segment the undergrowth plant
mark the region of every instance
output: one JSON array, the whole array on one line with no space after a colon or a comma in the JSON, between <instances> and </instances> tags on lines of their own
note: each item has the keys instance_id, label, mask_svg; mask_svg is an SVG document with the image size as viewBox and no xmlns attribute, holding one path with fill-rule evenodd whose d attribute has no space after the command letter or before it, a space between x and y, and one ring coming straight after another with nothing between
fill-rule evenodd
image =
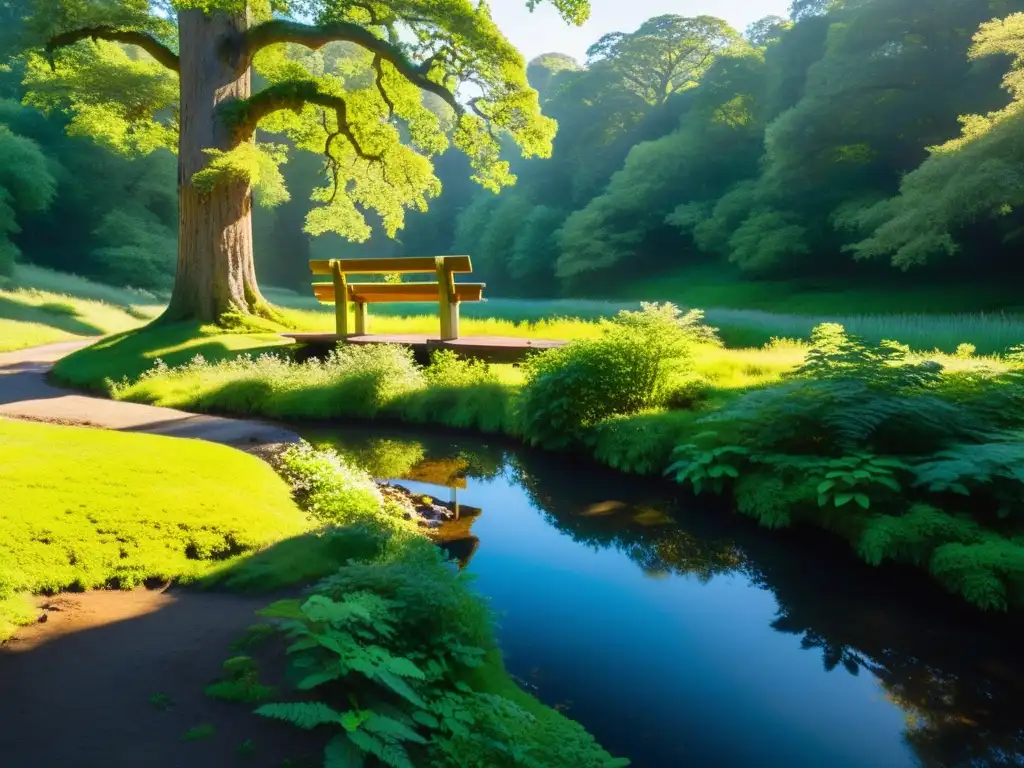
<instances>
[{"instance_id":1,"label":"undergrowth plant","mask_svg":"<svg viewBox=\"0 0 1024 768\"><path fill-rule=\"evenodd\" d=\"M980 608L1001 609L1024 605L1024 503L1024 433L1010 429L1022 418L1013 406L1024 397L1024 377L1012 359L1009 371L972 371L945 378L938 364L913 360L905 347L889 341L871 345L846 334L840 325L816 327L805 362L779 385L746 393L696 420L716 429L703 432L678 446L666 473L700 493L706 486L719 493L732 488L738 509L768 527L782 527L805 521L847 537L865 562L876 565L890 559L927 568L941 583Z\"/></svg>"},{"instance_id":2,"label":"undergrowth plant","mask_svg":"<svg viewBox=\"0 0 1024 768\"><path fill-rule=\"evenodd\" d=\"M448 349L433 352L430 365L424 371L427 386L411 391L393 400L386 409L388 413L414 423L439 424L454 428L471 429L487 433L509 432L512 419L513 401L516 395L515 389L504 383L491 366L480 361L461 358Z\"/></svg>"},{"instance_id":3,"label":"undergrowth plant","mask_svg":"<svg viewBox=\"0 0 1024 768\"><path fill-rule=\"evenodd\" d=\"M285 475L292 482L299 504L314 511L320 519L368 527L376 533L382 546L365 557L352 559L332 575L318 582L304 599L279 601L261 612L264 617L278 621L288 640L289 677L298 693L294 699L263 704L255 712L306 729L331 729L334 734L324 751L324 768L357 765L513 768L611 767L629 765L608 755L580 726L520 693L518 699L495 681L505 676L497 658L491 615L483 601L467 587L468 575L461 573L415 526L381 504L360 514L338 513L352 497L352 477L333 478L354 473L334 454L302 446L288 449L279 459ZM230 693L252 693L253 668L244 658L230 661L229 680L245 680L231 688Z\"/></svg>"},{"instance_id":4,"label":"undergrowth plant","mask_svg":"<svg viewBox=\"0 0 1024 768\"><path fill-rule=\"evenodd\" d=\"M623 311L610 320L601 320L601 336L537 354L523 365L527 381L517 401L518 429L529 443L555 449L567 448L581 440L587 430L609 417L635 414L664 402L674 380L687 369L692 348L696 343L714 340L714 331L703 324L701 311L684 313L672 304L644 304L640 311Z\"/></svg>"}]
</instances>

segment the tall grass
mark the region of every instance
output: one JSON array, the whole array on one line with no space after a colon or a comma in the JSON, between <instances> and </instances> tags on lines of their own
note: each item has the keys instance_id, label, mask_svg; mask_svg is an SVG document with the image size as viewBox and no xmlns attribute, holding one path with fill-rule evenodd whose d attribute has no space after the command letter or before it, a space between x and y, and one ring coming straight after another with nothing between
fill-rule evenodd
<instances>
[{"instance_id":1,"label":"tall grass","mask_svg":"<svg viewBox=\"0 0 1024 768\"><path fill-rule=\"evenodd\" d=\"M940 350L952 354L961 343L973 344L981 354L998 354L1013 346L1024 343L1024 315L992 314L927 315L923 314L861 315L846 316L832 315L810 316L774 313L754 310L712 309L706 312L707 321L720 329L720 334L727 345L735 347L761 346L775 337L809 339L812 328L823 323L839 323L850 333L869 341L896 340L918 351Z\"/></svg>"},{"instance_id":2,"label":"tall grass","mask_svg":"<svg viewBox=\"0 0 1024 768\"><path fill-rule=\"evenodd\" d=\"M162 306L167 297L158 296L148 291L116 287L100 283L71 274L63 273L28 264L18 264L13 275L14 287L33 289L49 293L102 302L116 306Z\"/></svg>"}]
</instances>

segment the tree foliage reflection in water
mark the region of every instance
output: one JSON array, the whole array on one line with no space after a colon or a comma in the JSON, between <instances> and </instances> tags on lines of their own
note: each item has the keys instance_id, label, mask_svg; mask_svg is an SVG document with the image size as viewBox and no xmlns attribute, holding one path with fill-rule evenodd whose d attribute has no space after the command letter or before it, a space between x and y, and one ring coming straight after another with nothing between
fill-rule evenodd
<instances>
[{"instance_id":1,"label":"tree foliage reflection in water","mask_svg":"<svg viewBox=\"0 0 1024 768\"><path fill-rule=\"evenodd\" d=\"M772 629L799 637L802 649L820 654L825 671L835 674L870 674L877 678L888 698L906 714L905 737L924 766L1024 766L1024 667L1017 652L1024 628L1006 617L980 616L923 579L899 570L867 568L834 542L810 532L769 533L719 507L694 505L693 500L674 496L678 489L643 482L587 464L464 438L412 437L406 432L384 438L377 432L346 429L342 439L334 432L326 441L382 478L413 477L421 467L445 467L449 476L487 481L502 478L521 488L550 525L586 546L619 550L651 576L686 575L705 583L720 575L738 575L773 594L778 606Z\"/></svg>"}]
</instances>

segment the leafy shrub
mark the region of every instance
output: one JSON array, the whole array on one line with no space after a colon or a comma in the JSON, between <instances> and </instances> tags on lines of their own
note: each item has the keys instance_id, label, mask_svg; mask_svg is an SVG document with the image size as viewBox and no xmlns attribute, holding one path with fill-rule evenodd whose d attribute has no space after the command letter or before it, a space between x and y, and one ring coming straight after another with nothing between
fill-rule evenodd
<instances>
[{"instance_id":1,"label":"leafy shrub","mask_svg":"<svg viewBox=\"0 0 1024 768\"><path fill-rule=\"evenodd\" d=\"M511 425L515 389L501 382L491 367L480 361L463 359L447 349L433 353L430 366L424 371L428 387L412 391L393 401L387 410L415 423L440 424L450 427L492 433L507 431Z\"/></svg>"},{"instance_id":2,"label":"leafy shrub","mask_svg":"<svg viewBox=\"0 0 1024 768\"><path fill-rule=\"evenodd\" d=\"M662 403L674 378L685 371L693 344L713 338L713 333L702 324L702 315L698 310L684 314L674 305L645 304L641 311L623 311L611 320L601 322L602 333L599 338L579 341L532 357L523 366L527 381L518 401L518 429L530 443L553 448L565 448L581 439L585 431L611 416L633 414Z\"/></svg>"},{"instance_id":3,"label":"leafy shrub","mask_svg":"<svg viewBox=\"0 0 1024 768\"><path fill-rule=\"evenodd\" d=\"M720 494L724 491L726 482L739 478L741 466L746 462L750 452L747 448L741 446L727 445L706 449L695 443L689 443L678 446L673 453L677 460L669 466L665 473L673 475L678 483L691 486L695 494L700 494L705 487L709 487L716 493Z\"/></svg>"},{"instance_id":4,"label":"leafy shrub","mask_svg":"<svg viewBox=\"0 0 1024 768\"><path fill-rule=\"evenodd\" d=\"M498 377L487 363L478 360L462 358L450 350L437 350L432 353L430 364L425 371L426 382L432 386L459 387L466 387L474 385L498 383Z\"/></svg>"},{"instance_id":5,"label":"leafy shrub","mask_svg":"<svg viewBox=\"0 0 1024 768\"><path fill-rule=\"evenodd\" d=\"M794 486L786 480L776 475L761 473L744 473L736 482L734 492L736 505L739 512L755 519L763 527L772 529L788 527L792 523L794 507L799 500L799 494L794 492Z\"/></svg>"},{"instance_id":6,"label":"leafy shrub","mask_svg":"<svg viewBox=\"0 0 1024 768\"><path fill-rule=\"evenodd\" d=\"M463 646L492 647L495 642L491 628L492 618L485 604L465 586L469 577L448 564L440 550L431 546L403 552L403 560L391 562L385 568L376 563L352 563L319 583L315 592L339 601L348 593L365 592L402 604L403 609L399 618L401 635L394 641L403 653L429 648L440 657L446 656L452 648Z\"/></svg>"},{"instance_id":7,"label":"leafy shrub","mask_svg":"<svg viewBox=\"0 0 1024 768\"><path fill-rule=\"evenodd\" d=\"M587 444L597 460L620 471L642 475L659 475L668 463L677 444L688 434L692 433L694 416L686 411L673 412L653 412L630 416L614 417L597 424L587 436Z\"/></svg>"},{"instance_id":8,"label":"leafy shrub","mask_svg":"<svg viewBox=\"0 0 1024 768\"><path fill-rule=\"evenodd\" d=\"M434 740L434 767L439 768L554 768L564 766L579 766L583 768L614 768L630 765L628 760L611 758L580 725L570 721L553 725L552 721L541 720L508 699L490 694L477 694L464 698L465 717L472 720L472 727L456 729Z\"/></svg>"},{"instance_id":9,"label":"leafy shrub","mask_svg":"<svg viewBox=\"0 0 1024 768\"><path fill-rule=\"evenodd\" d=\"M856 337L848 335L842 325L834 323L823 323L813 329L810 340L811 344L803 364L795 373L795 377L824 381L856 378L877 389L893 392L906 392L937 384L941 378L942 366L934 360L916 363L908 361L909 347L887 340L871 346Z\"/></svg>"},{"instance_id":10,"label":"leafy shrub","mask_svg":"<svg viewBox=\"0 0 1024 768\"><path fill-rule=\"evenodd\" d=\"M664 404L667 408L675 410L691 410L703 403L708 399L712 390L712 382L702 376L692 376L684 379L671 386L664 399Z\"/></svg>"},{"instance_id":11,"label":"leafy shrub","mask_svg":"<svg viewBox=\"0 0 1024 768\"><path fill-rule=\"evenodd\" d=\"M862 452L902 455L924 454L960 440L983 440L991 430L984 417L977 412L940 396L938 388L941 366L907 361L907 350L889 342L870 347L844 333L841 326L827 325L815 328L814 343L803 365L782 385L745 393L702 419L729 435L731 442L759 451L839 457Z\"/></svg>"},{"instance_id":12,"label":"leafy shrub","mask_svg":"<svg viewBox=\"0 0 1024 768\"><path fill-rule=\"evenodd\" d=\"M858 552L865 561L873 565L878 565L887 560L927 565L936 547L952 542L971 544L981 541L984 537L984 533L978 524L966 516L949 514L926 504L915 504L903 515L875 515L870 517L858 545Z\"/></svg>"},{"instance_id":13,"label":"leafy shrub","mask_svg":"<svg viewBox=\"0 0 1024 768\"><path fill-rule=\"evenodd\" d=\"M897 471L910 469L907 465L897 459L863 454L858 454L828 461L822 469L824 473L817 478L818 505L822 507L831 504L837 509L853 502L863 509L868 509L872 503L872 494L878 493L880 488L891 493L900 493L902 487L895 477Z\"/></svg>"},{"instance_id":14,"label":"leafy shrub","mask_svg":"<svg viewBox=\"0 0 1024 768\"><path fill-rule=\"evenodd\" d=\"M303 509L322 522L338 525L359 521L369 516L376 515L382 507L383 498L377 486L366 472L349 464L335 452L330 450L316 450L306 442L287 449L279 458L282 474L291 484L295 497Z\"/></svg>"},{"instance_id":15,"label":"leafy shrub","mask_svg":"<svg viewBox=\"0 0 1024 768\"><path fill-rule=\"evenodd\" d=\"M279 355L264 353L255 358L247 355L212 363L199 356L183 366L169 368L159 360L135 382L112 383L109 387L114 398L173 405L186 404L193 409L297 418L324 418L338 416L374 416L389 402L403 394L424 387L423 371L415 364L411 350L400 345L382 344L378 345L342 345L323 361L311 360L299 365ZM178 392L185 403L177 401Z\"/></svg>"}]
</instances>

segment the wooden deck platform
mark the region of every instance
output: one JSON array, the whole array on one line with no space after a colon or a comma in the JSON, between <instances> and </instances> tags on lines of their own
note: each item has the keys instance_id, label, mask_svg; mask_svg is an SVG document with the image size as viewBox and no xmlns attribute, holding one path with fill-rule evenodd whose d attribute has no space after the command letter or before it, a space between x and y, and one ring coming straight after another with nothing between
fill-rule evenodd
<instances>
[{"instance_id":1,"label":"wooden deck platform","mask_svg":"<svg viewBox=\"0 0 1024 768\"><path fill-rule=\"evenodd\" d=\"M563 341L491 336L468 336L443 342L437 336L393 334L374 334L362 336L349 336L346 341L351 344L378 344L382 343L401 344L411 347L417 360L423 364L428 363L431 351L444 349L450 350L461 356L493 363L521 363L530 353L564 346L567 342ZM333 333L291 333L282 335L295 341L299 348L297 358L301 360L313 357L323 357L338 344L340 337Z\"/></svg>"}]
</instances>

